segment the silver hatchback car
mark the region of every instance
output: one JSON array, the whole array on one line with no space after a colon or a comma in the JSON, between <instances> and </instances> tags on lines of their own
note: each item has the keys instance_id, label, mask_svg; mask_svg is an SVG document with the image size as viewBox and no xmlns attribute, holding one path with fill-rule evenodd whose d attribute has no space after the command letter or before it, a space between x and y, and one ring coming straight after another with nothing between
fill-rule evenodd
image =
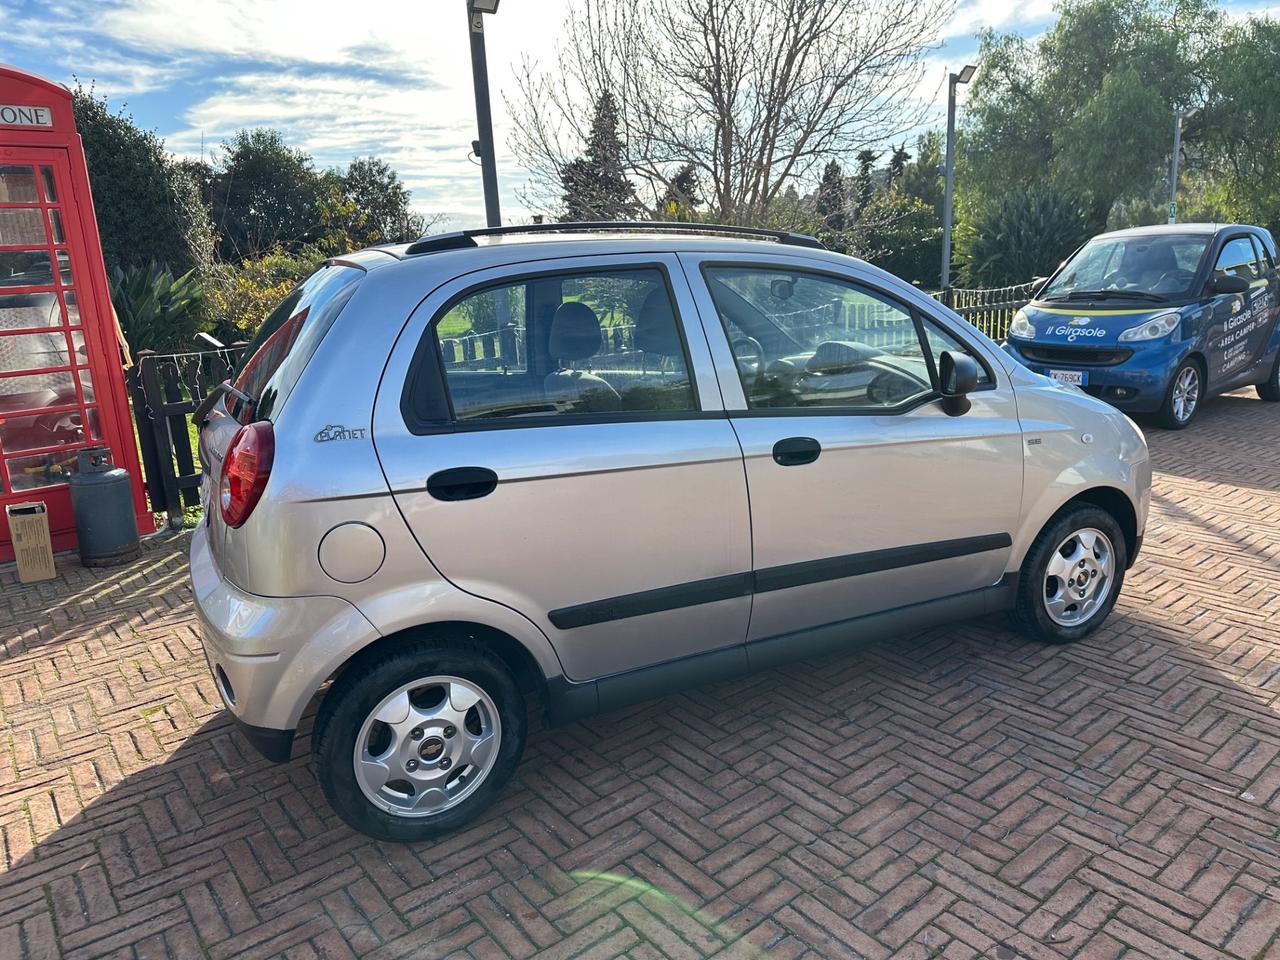
<instances>
[{"instance_id":1,"label":"silver hatchback car","mask_svg":"<svg viewBox=\"0 0 1280 960\"><path fill-rule=\"evenodd\" d=\"M513 773L525 742L528 695L536 695L551 722L564 722L696 684L823 654L853 643L1008 609L1032 638L1063 643L1086 636L1107 618L1141 542L1149 505L1150 463L1144 437L1121 412L1029 371L947 308L887 273L794 234L670 225L556 225L453 233L331 260L293 291L267 320L237 373L201 410L206 512L191 544L191 575L209 662L222 698L250 741L272 760L287 761L302 714L325 685L311 742L319 782L337 813L354 828L387 840L421 840L462 824L493 800Z\"/></svg>"}]
</instances>

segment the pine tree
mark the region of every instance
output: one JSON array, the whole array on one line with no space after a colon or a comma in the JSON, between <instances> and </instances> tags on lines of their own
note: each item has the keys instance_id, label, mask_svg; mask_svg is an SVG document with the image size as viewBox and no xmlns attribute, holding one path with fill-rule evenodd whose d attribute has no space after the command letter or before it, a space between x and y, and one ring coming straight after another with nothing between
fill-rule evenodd
<instances>
[{"instance_id":1,"label":"pine tree","mask_svg":"<svg viewBox=\"0 0 1280 960\"><path fill-rule=\"evenodd\" d=\"M856 209L859 214L864 210L871 201L874 191L874 186L872 173L874 164L878 155L874 150L864 149L857 154L858 172L855 177L855 193Z\"/></svg>"},{"instance_id":2,"label":"pine tree","mask_svg":"<svg viewBox=\"0 0 1280 960\"><path fill-rule=\"evenodd\" d=\"M842 169L836 161L832 160L825 166L815 199L815 209L824 226L832 231L839 232L845 229L846 217L847 192Z\"/></svg>"},{"instance_id":3,"label":"pine tree","mask_svg":"<svg viewBox=\"0 0 1280 960\"><path fill-rule=\"evenodd\" d=\"M694 163L686 163L677 171L668 184L659 202L655 215L660 219L688 222L693 222L697 216L696 208L702 201L696 169Z\"/></svg>"},{"instance_id":4,"label":"pine tree","mask_svg":"<svg viewBox=\"0 0 1280 960\"><path fill-rule=\"evenodd\" d=\"M635 216L636 204L634 189L625 172L622 143L618 130L618 114L616 101L610 91L605 91L597 98L584 155L566 164L561 173L565 213L560 220L564 222L629 219Z\"/></svg>"},{"instance_id":5,"label":"pine tree","mask_svg":"<svg viewBox=\"0 0 1280 960\"><path fill-rule=\"evenodd\" d=\"M905 140L900 146L894 149L889 162L886 190L890 189L902 175L907 163L912 159L910 154L906 149Z\"/></svg>"}]
</instances>

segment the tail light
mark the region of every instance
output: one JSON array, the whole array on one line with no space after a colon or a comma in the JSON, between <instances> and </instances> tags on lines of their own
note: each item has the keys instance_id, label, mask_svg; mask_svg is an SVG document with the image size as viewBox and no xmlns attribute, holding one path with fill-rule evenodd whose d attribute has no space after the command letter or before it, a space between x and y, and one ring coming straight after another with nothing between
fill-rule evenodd
<instances>
[{"instance_id":1,"label":"tail light","mask_svg":"<svg viewBox=\"0 0 1280 960\"><path fill-rule=\"evenodd\" d=\"M222 518L229 527L238 528L246 521L259 500L269 478L274 454L274 436L270 421L259 421L241 427L231 442L224 460L219 487L219 499Z\"/></svg>"}]
</instances>

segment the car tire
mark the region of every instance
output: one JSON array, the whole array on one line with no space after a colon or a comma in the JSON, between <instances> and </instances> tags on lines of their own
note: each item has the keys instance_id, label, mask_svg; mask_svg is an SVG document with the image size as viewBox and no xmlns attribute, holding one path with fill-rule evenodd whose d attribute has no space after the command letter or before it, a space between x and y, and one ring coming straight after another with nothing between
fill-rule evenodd
<instances>
[{"instance_id":1,"label":"car tire","mask_svg":"<svg viewBox=\"0 0 1280 960\"><path fill-rule=\"evenodd\" d=\"M1185 429L1192 422L1199 410L1204 398L1204 371L1197 360L1189 358L1182 361L1177 368L1168 385L1164 401L1157 415L1158 423L1166 429L1177 430Z\"/></svg>"},{"instance_id":2,"label":"car tire","mask_svg":"<svg viewBox=\"0 0 1280 960\"><path fill-rule=\"evenodd\" d=\"M1280 402L1280 355L1278 355L1267 381L1257 385L1255 389L1262 400L1270 402Z\"/></svg>"},{"instance_id":3,"label":"car tire","mask_svg":"<svg viewBox=\"0 0 1280 960\"><path fill-rule=\"evenodd\" d=\"M1032 639L1061 645L1077 641L1098 629L1110 614L1123 585L1128 557L1123 531L1113 516L1097 506L1081 505L1064 509L1049 522L1033 542L1021 567L1014 617L1021 631Z\"/></svg>"},{"instance_id":4,"label":"car tire","mask_svg":"<svg viewBox=\"0 0 1280 960\"><path fill-rule=\"evenodd\" d=\"M424 841L454 830L474 818L498 796L514 772L523 750L527 727L525 702L506 664L464 634L401 642L344 670L321 703L313 738L313 765L323 793L337 814L352 828L380 840L400 842Z\"/></svg>"}]
</instances>

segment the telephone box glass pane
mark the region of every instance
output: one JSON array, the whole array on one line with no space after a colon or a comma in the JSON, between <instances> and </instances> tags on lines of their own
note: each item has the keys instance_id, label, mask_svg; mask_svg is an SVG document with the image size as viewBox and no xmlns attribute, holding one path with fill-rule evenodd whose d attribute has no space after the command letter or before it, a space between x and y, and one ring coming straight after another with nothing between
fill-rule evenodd
<instances>
[{"instance_id":1,"label":"telephone box glass pane","mask_svg":"<svg viewBox=\"0 0 1280 960\"><path fill-rule=\"evenodd\" d=\"M82 368L77 371L83 395L84 403L91 403L95 401L95 395L92 374L88 368Z\"/></svg>"},{"instance_id":2,"label":"telephone box glass pane","mask_svg":"<svg viewBox=\"0 0 1280 960\"><path fill-rule=\"evenodd\" d=\"M0 202L30 203L38 201L33 167L20 165L0 165Z\"/></svg>"},{"instance_id":3,"label":"telephone box glass pane","mask_svg":"<svg viewBox=\"0 0 1280 960\"><path fill-rule=\"evenodd\" d=\"M92 439L99 440L103 439L103 433L97 408L89 408L86 410L90 434Z\"/></svg>"},{"instance_id":4,"label":"telephone box glass pane","mask_svg":"<svg viewBox=\"0 0 1280 960\"><path fill-rule=\"evenodd\" d=\"M82 443L86 440L80 410L65 411L35 414L21 417L7 417L0 425L0 444L7 454L42 448Z\"/></svg>"},{"instance_id":5,"label":"telephone box glass pane","mask_svg":"<svg viewBox=\"0 0 1280 960\"><path fill-rule=\"evenodd\" d=\"M79 331L73 331L71 334L73 351L76 358L75 363L88 363L88 354L83 333Z\"/></svg>"},{"instance_id":6,"label":"telephone box glass pane","mask_svg":"<svg viewBox=\"0 0 1280 960\"><path fill-rule=\"evenodd\" d=\"M0 295L0 330L48 327L60 326L62 321L56 293L16 294Z\"/></svg>"},{"instance_id":7,"label":"telephone box glass pane","mask_svg":"<svg viewBox=\"0 0 1280 960\"><path fill-rule=\"evenodd\" d=\"M58 372L26 375L11 377L0 377L0 416L9 411L30 410L77 403L75 385L70 372Z\"/></svg>"},{"instance_id":8,"label":"telephone box glass pane","mask_svg":"<svg viewBox=\"0 0 1280 960\"><path fill-rule=\"evenodd\" d=\"M65 335L59 331L50 333L22 334L0 337L0 372L44 369L70 365Z\"/></svg>"},{"instance_id":9,"label":"telephone box glass pane","mask_svg":"<svg viewBox=\"0 0 1280 960\"><path fill-rule=\"evenodd\" d=\"M70 475L78 472L77 455L76 450L67 450L10 459L6 461L12 488L16 491L35 489L65 483Z\"/></svg>"},{"instance_id":10,"label":"telephone box glass pane","mask_svg":"<svg viewBox=\"0 0 1280 960\"><path fill-rule=\"evenodd\" d=\"M48 166L42 166L41 171L46 203L53 203L57 202L57 195L53 172L52 168Z\"/></svg>"},{"instance_id":11,"label":"telephone box glass pane","mask_svg":"<svg viewBox=\"0 0 1280 960\"><path fill-rule=\"evenodd\" d=\"M66 242L60 210L53 208L49 212L52 239L55 244L63 244Z\"/></svg>"},{"instance_id":12,"label":"telephone box glass pane","mask_svg":"<svg viewBox=\"0 0 1280 960\"><path fill-rule=\"evenodd\" d=\"M0 210L0 245L8 246L37 245L45 244L47 241L39 209L33 208L9 208ZM57 227L61 230L60 220Z\"/></svg>"},{"instance_id":13,"label":"telephone box glass pane","mask_svg":"<svg viewBox=\"0 0 1280 960\"><path fill-rule=\"evenodd\" d=\"M67 286L71 285L72 281L72 275L70 262L68 253L64 250L57 250L56 253L58 261L61 281L62 285Z\"/></svg>"},{"instance_id":14,"label":"telephone box glass pane","mask_svg":"<svg viewBox=\"0 0 1280 960\"><path fill-rule=\"evenodd\" d=\"M75 292L67 291L64 296L68 318L68 322L70 326L79 326L81 321Z\"/></svg>"},{"instance_id":15,"label":"telephone box glass pane","mask_svg":"<svg viewBox=\"0 0 1280 960\"><path fill-rule=\"evenodd\" d=\"M49 286L52 282L52 272L48 250L23 250L19 251L0 251L0 287L11 286Z\"/></svg>"}]
</instances>

